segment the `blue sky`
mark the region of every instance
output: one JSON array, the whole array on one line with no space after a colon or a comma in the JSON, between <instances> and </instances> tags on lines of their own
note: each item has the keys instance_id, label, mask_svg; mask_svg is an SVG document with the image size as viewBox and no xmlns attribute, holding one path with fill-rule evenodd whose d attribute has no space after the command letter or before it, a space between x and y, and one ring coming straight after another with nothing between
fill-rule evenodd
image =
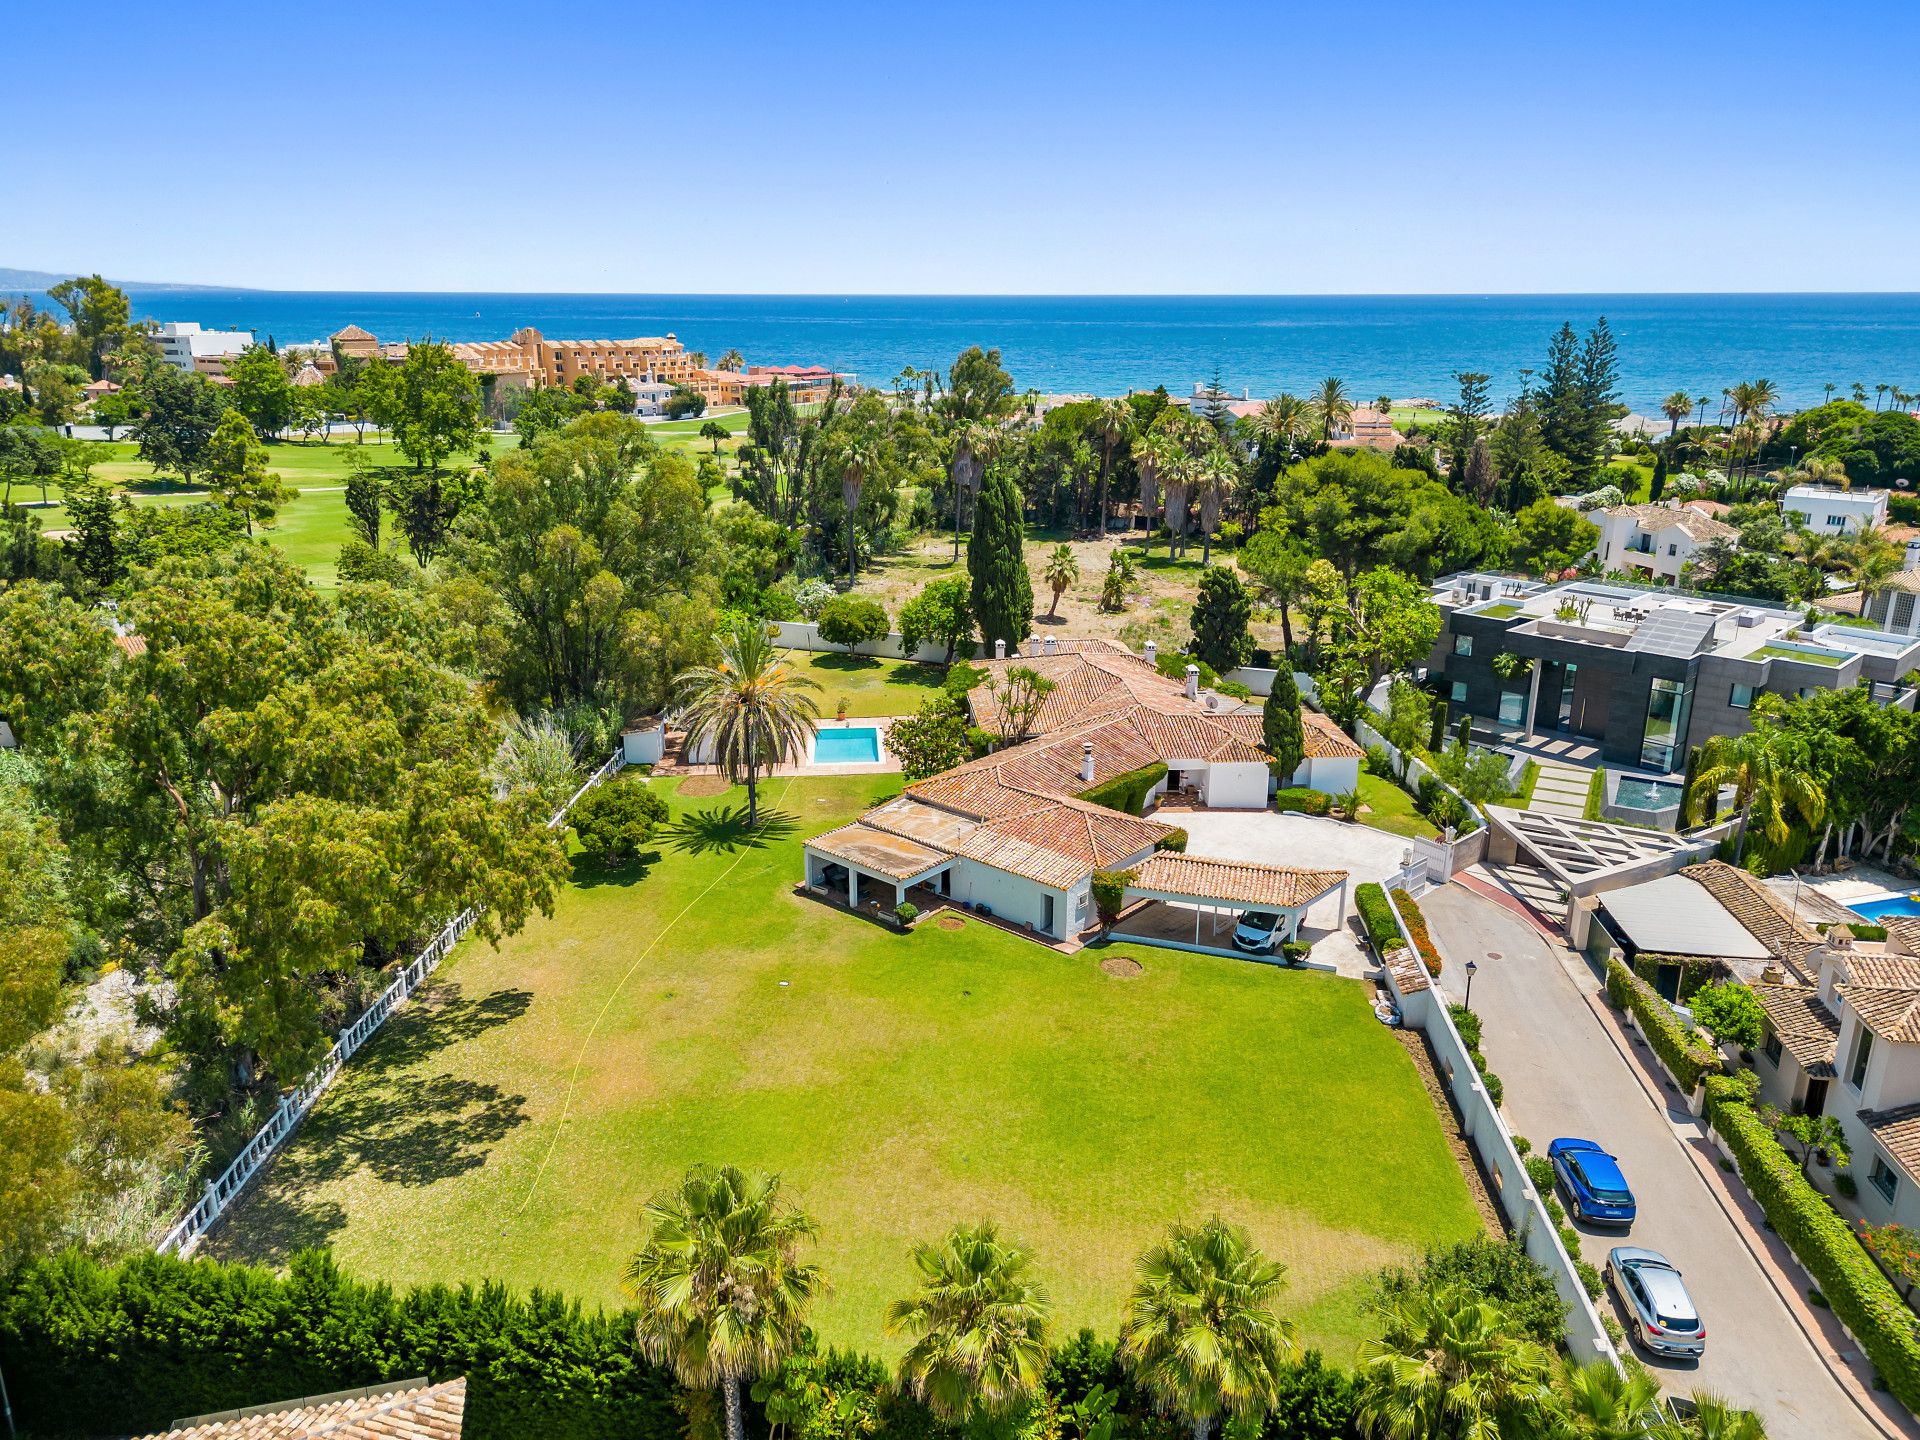
<instances>
[{"instance_id":1,"label":"blue sky","mask_svg":"<svg viewBox=\"0 0 1920 1440\"><path fill-rule=\"evenodd\" d=\"M888 293L1318 293L1920 289L1920 88L1913 79L1920 6L1851 11L1844 26L1807 4L1233 6L601 5L386 3L137 5L104 0L82 10L23 4L9 14L8 164L0 167L0 266L99 270L123 278L289 288Z\"/></svg>"}]
</instances>

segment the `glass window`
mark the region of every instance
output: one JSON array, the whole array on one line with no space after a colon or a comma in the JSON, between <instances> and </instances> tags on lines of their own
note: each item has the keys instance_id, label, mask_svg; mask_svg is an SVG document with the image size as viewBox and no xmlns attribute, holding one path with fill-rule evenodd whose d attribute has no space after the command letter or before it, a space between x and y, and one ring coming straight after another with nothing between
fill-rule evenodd
<instances>
[{"instance_id":1,"label":"glass window","mask_svg":"<svg viewBox=\"0 0 1920 1440\"><path fill-rule=\"evenodd\" d=\"M1467 698L1467 684L1463 681L1453 681L1450 688L1450 701L1454 704L1464 704Z\"/></svg>"},{"instance_id":2,"label":"glass window","mask_svg":"<svg viewBox=\"0 0 1920 1440\"><path fill-rule=\"evenodd\" d=\"M1473 653L1473 635L1463 633L1454 635L1453 652L1457 656L1470 657Z\"/></svg>"},{"instance_id":3,"label":"glass window","mask_svg":"<svg viewBox=\"0 0 1920 1440\"><path fill-rule=\"evenodd\" d=\"M1853 1052L1853 1058L1849 1073L1849 1084L1858 1091L1863 1085L1871 1055L1873 1035L1862 1025L1858 1032Z\"/></svg>"},{"instance_id":4,"label":"glass window","mask_svg":"<svg viewBox=\"0 0 1920 1440\"><path fill-rule=\"evenodd\" d=\"M1651 681L1640 763L1647 768L1669 771L1674 768L1673 761L1686 733L1690 706L1690 693L1685 681L1657 678Z\"/></svg>"},{"instance_id":5,"label":"glass window","mask_svg":"<svg viewBox=\"0 0 1920 1440\"><path fill-rule=\"evenodd\" d=\"M1518 725L1523 723L1525 710L1525 696L1517 691L1503 691L1500 697L1498 715L1500 723L1508 725Z\"/></svg>"},{"instance_id":6,"label":"glass window","mask_svg":"<svg viewBox=\"0 0 1920 1440\"><path fill-rule=\"evenodd\" d=\"M1763 1049L1766 1058L1777 1067L1783 1057L1783 1047L1778 1035L1769 1031L1766 1037Z\"/></svg>"},{"instance_id":7,"label":"glass window","mask_svg":"<svg viewBox=\"0 0 1920 1440\"><path fill-rule=\"evenodd\" d=\"M1740 709L1750 709L1755 692L1753 686L1737 683L1732 683L1729 702L1731 708Z\"/></svg>"},{"instance_id":8,"label":"glass window","mask_svg":"<svg viewBox=\"0 0 1920 1440\"><path fill-rule=\"evenodd\" d=\"M1870 1183L1890 1204L1893 1200L1898 1186L1898 1177L1882 1155L1875 1154L1869 1174Z\"/></svg>"}]
</instances>

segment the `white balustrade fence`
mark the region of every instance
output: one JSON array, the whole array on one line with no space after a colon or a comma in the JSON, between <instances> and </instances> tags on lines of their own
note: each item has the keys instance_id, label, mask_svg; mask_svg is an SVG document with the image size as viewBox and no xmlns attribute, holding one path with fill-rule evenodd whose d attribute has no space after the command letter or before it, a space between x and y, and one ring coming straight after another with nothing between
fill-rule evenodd
<instances>
[{"instance_id":1,"label":"white balustrade fence","mask_svg":"<svg viewBox=\"0 0 1920 1440\"><path fill-rule=\"evenodd\" d=\"M157 1245L158 1252L190 1255L202 1238L304 1118L353 1055L418 988L477 921L479 912L471 907L449 921L367 1009L339 1035L323 1060L295 1087L284 1095L270 1118L222 1174L209 1181L203 1193ZM590 789L618 771L624 763L623 751L618 750L546 821L547 829L560 828L573 805Z\"/></svg>"}]
</instances>

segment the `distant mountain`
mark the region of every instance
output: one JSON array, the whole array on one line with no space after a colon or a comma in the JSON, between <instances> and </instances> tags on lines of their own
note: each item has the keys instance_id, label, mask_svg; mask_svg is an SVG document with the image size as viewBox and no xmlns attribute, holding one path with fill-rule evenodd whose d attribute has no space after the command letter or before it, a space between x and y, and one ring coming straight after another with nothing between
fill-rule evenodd
<instances>
[{"instance_id":1,"label":"distant mountain","mask_svg":"<svg viewBox=\"0 0 1920 1440\"><path fill-rule=\"evenodd\" d=\"M58 272L0 267L0 293L44 292L51 285L85 272ZM226 290L239 287L225 287L130 280L114 280L115 285L147 291L195 291Z\"/></svg>"}]
</instances>

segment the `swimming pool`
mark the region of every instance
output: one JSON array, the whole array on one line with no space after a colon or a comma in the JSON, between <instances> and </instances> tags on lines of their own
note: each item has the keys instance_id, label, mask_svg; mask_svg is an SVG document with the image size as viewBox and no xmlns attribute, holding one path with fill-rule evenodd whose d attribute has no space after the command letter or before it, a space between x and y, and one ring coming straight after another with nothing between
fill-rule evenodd
<instances>
[{"instance_id":1,"label":"swimming pool","mask_svg":"<svg viewBox=\"0 0 1920 1440\"><path fill-rule=\"evenodd\" d=\"M880 759L878 727L868 726L822 728L816 733L813 761L818 764L875 763Z\"/></svg>"},{"instance_id":2,"label":"swimming pool","mask_svg":"<svg viewBox=\"0 0 1920 1440\"><path fill-rule=\"evenodd\" d=\"M1866 920L1876 922L1890 916L1920 916L1920 900L1911 894L1893 894L1862 901L1849 902L1848 908Z\"/></svg>"}]
</instances>

